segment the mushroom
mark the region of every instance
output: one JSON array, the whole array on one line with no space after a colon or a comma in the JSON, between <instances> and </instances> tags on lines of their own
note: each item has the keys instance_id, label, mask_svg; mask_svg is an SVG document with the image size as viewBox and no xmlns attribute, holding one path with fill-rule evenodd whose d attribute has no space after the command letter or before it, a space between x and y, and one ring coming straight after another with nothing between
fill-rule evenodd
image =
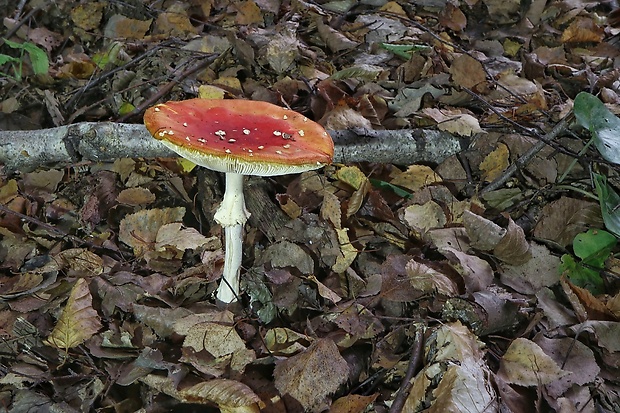
<instances>
[{"instance_id":1,"label":"mushroom","mask_svg":"<svg viewBox=\"0 0 620 413\"><path fill-rule=\"evenodd\" d=\"M231 303L237 300L239 293L239 280L242 255L243 227L249 216L245 206L243 191L243 175L273 176L296 173L317 169L332 162L334 151L334 143L323 127L298 113L266 102L239 100L190 99L183 101L172 101L151 107L145 112L144 121L146 127L153 137L183 157L203 167L226 173L226 186L223 200L214 216L215 221L225 229L225 262L222 281L218 288L217 299L224 303Z\"/></svg>"}]
</instances>

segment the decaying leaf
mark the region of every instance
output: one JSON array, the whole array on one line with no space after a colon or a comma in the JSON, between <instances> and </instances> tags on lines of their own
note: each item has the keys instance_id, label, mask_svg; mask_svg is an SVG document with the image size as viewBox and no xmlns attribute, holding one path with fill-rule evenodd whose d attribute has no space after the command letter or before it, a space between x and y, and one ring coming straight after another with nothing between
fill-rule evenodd
<instances>
[{"instance_id":1,"label":"decaying leaf","mask_svg":"<svg viewBox=\"0 0 620 413\"><path fill-rule=\"evenodd\" d=\"M168 377L160 376L153 374L149 374L140 379L145 384L178 400L186 403L207 404L214 404L218 406L221 412L228 413L257 413L261 410L259 406L263 404L260 398L246 385L238 381L226 379L214 379L196 384L190 387L178 390L174 382Z\"/></svg>"},{"instance_id":2,"label":"decaying leaf","mask_svg":"<svg viewBox=\"0 0 620 413\"><path fill-rule=\"evenodd\" d=\"M507 382L523 386L532 387L549 384L571 373L563 370L547 355L542 350L536 343L524 338L518 338L513 341L500 361L500 368L498 372Z\"/></svg>"},{"instance_id":3,"label":"decaying leaf","mask_svg":"<svg viewBox=\"0 0 620 413\"><path fill-rule=\"evenodd\" d=\"M348 379L349 368L346 362L341 356L335 343L329 339L320 339L311 345L307 350L276 365L274 372L275 384L282 395L288 395L297 401L306 410L322 411L326 404L326 397L334 392Z\"/></svg>"},{"instance_id":4,"label":"decaying leaf","mask_svg":"<svg viewBox=\"0 0 620 413\"><path fill-rule=\"evenodd\" d=\"M67 351L71 348L76 347L91 337L102 328L99 316L96 311L92 306L92 297L89 290L88 284L85 279L80 278L73 287L66 305L61 314L53 330L45 342L45 344Z\"/></svg>"},{"instance_id":5,"label":"decaying leaf","mask_svg":"<svg viewBox=\"0 0 620 413\"><path fill-rule=\"evenodd\" d=\"M438 386L433 392L435 400L428 412L430 413L455 412L477 412L496 411L497 407L497 398L493 385L489 379L491 373L489 369L481 363L468 358L462 361L458 364L450 365L441 379Z\"/></svg>"},{"instance_id":6,"label":"decaying leaf","mask_svg":"<svg viewBox=\"0 0 620 413\"><path fill-rule=\"evenodd\" d=\"M222 357L233 353L237 351L245 349L245 344L233 326L220 324L211 322L198 323L191 327L188 332L183 343L183 347L190 347L197 352L204 350L208 352L215 357Z\"/></svg>"},{"instance_id":7,"label":"decaying leaf","mask_svg":"<svg viewBox=\"0 0 620 413\"><path fill-rule=\"evenodd\" d=\"M132 247L136 256L141 256L147 251L153 250L157 238L157 234L161 226L169 223L182 221L185 211L185 207L179 207L175 208L171 208L144 210L128 215L120 222L119 239L126 244Z\"/></svg>"}]
</instances>

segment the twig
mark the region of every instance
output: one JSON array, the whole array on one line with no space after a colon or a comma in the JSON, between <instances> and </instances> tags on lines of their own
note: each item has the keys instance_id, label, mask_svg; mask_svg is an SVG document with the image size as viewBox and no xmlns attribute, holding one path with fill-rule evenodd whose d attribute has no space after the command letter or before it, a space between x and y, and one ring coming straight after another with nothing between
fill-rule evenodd
<instances>
[{"instance_id":1,"label":"twig","mask_svg":"<svg viewBox=\"0 0 620 413\"><path fill-rule=\"evenodd\" d=\"M121 117L116 121L123 122L130 118L143 112L147 108L151 106L171 91L173 87L179 84L182 80L212 63L217 57L217 55L212 55L179 74L171 81L162 87L160 89L157 93L151 96L131 112Z\"/></svg>"},{"instance_id":2,"label":"twig","mask_svg":"<svg viewBox=\"0 0 620 413\"><path fill-rule=\"evenodd\" d=\"M38 7L33 8L30 12L19 21L10 29L9 29L5 35L0 38L0 46L4 45L5 41L5 39L7 39L13 36L23 24L25 24L34 14L40 10L41 10L41 6L36 6Z\"/></svg>"},{"instance_id":3,"label":"twig","mask_svg":"<svg viewBox=\"0 0 620 413\"><path fill-rule=\"evenodd\" d=\"M569 125L573 118L573 114L571 112L555 125L552 130L540 138L541 139L522 156L514 162L497 178L487 186L480 191L481 195L499 188L503 185L521 168L531 161L533 157L545 147L550 142L557 138Z\"/></svg>"},{"instance_id":4,"label":"twig","mask_svg":"<svg viewBox=\"0 0 620 413\"><path fill-rule=\"evenodd\" d=\"M396 396L389 410L389 413L399 413L402 411L413 385L412 380L416 371L421 363L423 344L423 328L419 327L416 331L407 370Z\"/></svg>"},{"instance_id":5,"label":"twig","mask_svg":"<svg viewBox=\"0 0 620 413\"><path fill-rule=\"evenodd\" d=\"M39 226L46 229L48 231L69 240L77 245L86 246L94 250L101 251L114 255L114 256L122 259L126 259L121 251L113 250L109 248L103 247L90 242L73 235L69 234L55 226L43 222L38 219L13 210L2 204L0 204L0 212L13 215L23 220Z\"/></svg>"},{"instance_id":6,"label":"twig","mask_svg":"<svg viewBox=\"0 0 620 413\"><path fill-rule=\"evenodd\" d=\"M66 109L71 110L79 99L87 89L94 87L105 80L109 78L119 71L125 70L129 67L154 54L163 48L174 42L169 40L168 40L148 50L144 53L134 58L128 62L122 65L112 69L91 80L85 85L79 89L72 91L74 94L68 102L64 105Z\"/></svg>"},{"instance_id":7,"label":"twig","mask_svg":"<svg viewBox=\"0 0 620 413\"><path fill-rule=\"evenodd\" d=\"M0 165L4 165L4 173L11 173L17 171L28 172L44 166L68 165L90 161L99 162L114 161L121 158L137 158L173 157L177 155L152 137L143 125L135 124L100 122L84 122L48 129L24 131L0 131ZM363 131L329 131L335 143L334 162L341 163L361 162L388 163L400 165L409 165L422 162L437 164L462 150L462 139L447 133L433 130L415 129L413 130L393 130L371 131L370 137Z\"/></svg>"}]
</instances>

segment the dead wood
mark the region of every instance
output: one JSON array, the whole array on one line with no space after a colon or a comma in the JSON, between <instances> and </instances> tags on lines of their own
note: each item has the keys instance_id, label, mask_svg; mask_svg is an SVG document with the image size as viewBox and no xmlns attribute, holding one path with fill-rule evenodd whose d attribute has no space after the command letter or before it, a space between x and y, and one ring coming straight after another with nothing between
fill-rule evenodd
<instances>
[{"instance_id":1,"label":"dead wood","mask_svg":"<svg viewBox=\"0 0 620 413\"><path fill-rule=\"evenodd\" d=\"M5 173L32 171L40 167L63 166L93 162L109 162L121 158L135 158L172 157L177 156L150 136L143 125L105 122L86 122L48 129L25 131L0 131L0 163L4 168ZM417 129L415 130L361 130L329 131L336 145L334 162L339 163L362 162L390 163L402 165L408 165L421 162L436 164L462 150L463 140L450 134L433 130Z\"/></svg>"}]
</instances>

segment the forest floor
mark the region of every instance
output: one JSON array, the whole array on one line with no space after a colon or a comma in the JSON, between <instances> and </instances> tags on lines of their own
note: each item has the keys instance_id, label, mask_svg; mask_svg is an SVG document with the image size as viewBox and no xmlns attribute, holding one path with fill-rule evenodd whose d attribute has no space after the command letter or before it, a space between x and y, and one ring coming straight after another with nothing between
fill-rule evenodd
<instances>
[{"instance_id":1,"label":"forest floor","mask_svg":"<svg viewBox=\"0 0 620 413\"><path fill-rule=\"evenodd\" d=\"M315 172L246 180L250 217L245 233L240 302L231 306L216 305L215 294L224 265L223 230L212 218L222 197L223 177L177 159L118 159L111 163L84 162L74 165L41 165L33 171L3 171L0 182L0 411L13 412L373 412L620 412L620 261L616 258L620 218L616 162L620 153L614 140L603 134L588 146L594 117L573 119L573 102L581 91L582 101L605 103L603 120L617 126L620 100L620 20L615 3L572 0L336 1L271 0L85 1L0 1L5 33L0 40L0 131L38 130L88 121L140 123L145 109L159 102L195 98L260 100L292 109L334 131L436 129L459 138L463 150L434 162L405 165L372 161L335 163Z\"/></svg>"}]
</instances>

